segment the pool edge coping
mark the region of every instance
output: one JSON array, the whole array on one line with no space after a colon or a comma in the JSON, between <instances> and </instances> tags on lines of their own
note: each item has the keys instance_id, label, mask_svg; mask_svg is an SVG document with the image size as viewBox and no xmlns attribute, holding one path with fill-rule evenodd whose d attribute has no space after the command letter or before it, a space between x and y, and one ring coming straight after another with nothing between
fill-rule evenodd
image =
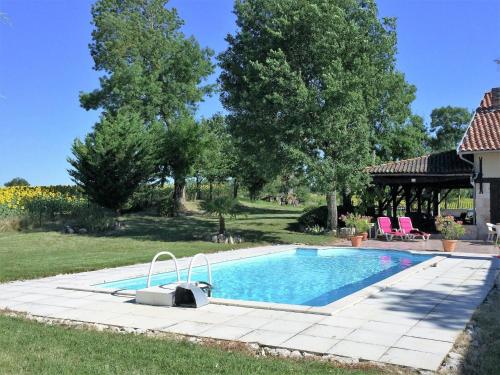
<instances>
[{"instance_id":1,"label":"pool edge coping","mask_svg":"<svg viewBox=\"0 0 500 375\"><path fill-rule=\"evenodd\" d=\"M324 306L313 306L242 300L209 297L210 303L220 305L241 307L290 312L331 316L378 293L402 280L409 278L410 276L430 267L437 266L438 263L451 256L434 251L379 249L381 248L363 247L352 249L365 250L392 251L410 253L420 255L428 255L432 257L414 266L408 268L335 301ZM318 249L345 248L340 246L329 246L297 245L291 244L289 245L282 245L266 246L261 249L271 251L261 254L245 256L230 259L220 260L212 263L217 264L237 260L269 255L287 251L298 248L311 250ZM60 286L56 288L60 289L71 290L115 295L135 298L136 290L111 290L103 288L95 288L95 283L89 286ZM235 249L233 255L241 251L250 249ZM228 252L218 252L213 254L222 254ZM190 259L193 257L184 257L183 260ZM123 277L114 281L124 280ZM179 269L183 270L188 267Z\"/></svg>"}]
</instances>

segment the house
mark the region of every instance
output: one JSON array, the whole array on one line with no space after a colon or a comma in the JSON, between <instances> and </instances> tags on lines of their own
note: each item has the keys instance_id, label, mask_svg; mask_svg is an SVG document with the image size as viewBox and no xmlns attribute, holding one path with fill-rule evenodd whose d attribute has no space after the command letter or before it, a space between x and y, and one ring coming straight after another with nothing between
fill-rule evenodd
<instances>
[{"instance_id":1,"label":"house","mask_svg":"<svg viewBox=\"0 0 500 375\"><path fill-rule=\"evenodd\" d=\"M470 124L457 148L458 155L465 160L473 160L473 170L472 179L474 187L474 199L478 239L486 238L487 233L486 222L500 223L500 86L486 93L475 113Z\"/></svg>"},{"instance_id":2,"label":"house","mask_svg":"<svg viewBox=\"0 0 500 375\"><path fill-rule=\"evenodd\" d=\"M401 203L405 202L405 215L414 217L420 226L433 231L434 217L440 214L440 205L452 189L473 189L475 216L475 225L467 225L466 239L486 239L487 235L486 223L500 223L500 88L494 88L485 94L456 150L445 151L410 159L393 161L369 167L365 170L370 174L373 184L387 192L378 198L376 214L396 217Z\"/></svg>"}]
</instances>

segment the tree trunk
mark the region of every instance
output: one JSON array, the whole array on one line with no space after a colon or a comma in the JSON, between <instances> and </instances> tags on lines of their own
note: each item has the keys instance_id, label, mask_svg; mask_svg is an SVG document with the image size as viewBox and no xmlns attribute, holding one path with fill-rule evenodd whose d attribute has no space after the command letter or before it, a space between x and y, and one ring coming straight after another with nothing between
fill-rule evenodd
<instances>
[{"instance_id":1,"label":"tree trunk","mask_svg":"<svg viewBox=\"0 0 500 375\"><path fill-rule=\"evenodd\" d=\"M233 199L237 199L238 195L239 184L236 178L235 180L234 178L233 183Z\"/></svg>"},{"instance_id":2,"label":"tree trunk","mask_svg":"<svg viewBox=\"0 0 500 375\"><path fill-rule=\"evenodd\" d=\"M197 172L196 177L196 187L195 200L197 200L201 199L201 178L199 174Z\"/></svg>"},{"instance_id":3,"label":"tree trunk","mask_svg":"<svg viewBox=\"0 0 500 375\"><path fill-rule=\"evenodd\" d=\"M209 201L212 201L213 199L213 185L212 181L209 181Z\"/></svg>"},{"instance_id":4,"label":"tree trunk","mask_svg":"<svg viewBox=\"0 0 500 375\"><path fill-rule=\"evenodd\" d=\"M337 202L336 191L334 191L326 194L326 198L328 211L327 222L327 227L326 229L331 231L333 230L337 230L338 222L337 206Z\"/></svg>"},{"instance_id":5,"label":"tree trunk","mask_svg":"<svg viewBox=\"0 0 500 375\"><path fill-rule=\"evenodd\" d=\"M174 181L174 196L173 194L174 202L174 212L176 215L179 211L180 212L186 211L186 199L185 195L186 191L186 183L185 178L175 178Z\"/></svg>"},{"instance_id":6,"label":"tree trunk","mask_svg":"<svg viewBox=\"0 0 500 375\"><path fill-rule=\"evenodd\" d=\"M348 191L344 190L343 189L342 196L342 206L344 210L344 212L352 213L353 212L354 208L352 201L352 196Z\"/></svg>"},{"instance_id":7,"label":"tree trunk","mask_svg":"<svg viewBox=\"0 0 500 375\"><path fill-rule=\"evenodd\" d=\"M219 234L224 234L225 232L225 221L224 216L223 216L219 214Z\"/></svg>"}]
</instances>

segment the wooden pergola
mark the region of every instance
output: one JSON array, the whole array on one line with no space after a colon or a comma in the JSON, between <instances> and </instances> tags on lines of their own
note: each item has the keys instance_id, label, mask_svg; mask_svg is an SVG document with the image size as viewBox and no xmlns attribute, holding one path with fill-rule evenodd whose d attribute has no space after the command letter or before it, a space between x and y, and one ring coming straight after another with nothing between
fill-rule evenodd
<instances>
[{"instance_id":1,"label":"wooden pergola","mask_svg":"<svg viewBox=\"0 0 500 375\"><path fill-rule=\"evenodd\" d=\"M471 178L473 170L472 164L459 158L455 150L431 154L416 158L391 162L367 168L367 172L371 175L373 185L387 193L379 198L377 204L378 215L385 213L397 217L397 208L404 199L407 215L412 211L412 206L416 206L416 210L418 214L426 213L433 216L439 215L439 206L452 189L471 188Z\"/></svg>"}]
</instances>

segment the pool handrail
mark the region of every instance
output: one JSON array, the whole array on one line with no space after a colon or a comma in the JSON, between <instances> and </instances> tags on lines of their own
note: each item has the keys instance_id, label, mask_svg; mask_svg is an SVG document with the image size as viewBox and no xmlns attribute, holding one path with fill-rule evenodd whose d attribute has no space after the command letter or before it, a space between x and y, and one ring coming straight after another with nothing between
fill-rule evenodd
<instances>
[{"instance_id":1,"label":"pool handrail","mask_svg":"<svg viewBox=\"0 0 500 375\"><path fill-rule=\"evenodd\" d=\"M177 261L175 255L170 252L166 251L162 251L158 253L157 253L153 259L150 265L150 266L147 279L147 288L149 288L150 287L153 268L156 261L161 255L168 255L173 259L177 276L177 283L180 283L180 274Z\"/></svg>"},{"instance_id":2,"label":"pool handrail","mask_svg":"<svg viewBox=\"0 0 500 375\"><path fill-rule=\"evenodd\" d=\"M197 254L193 256L190 262L188 271L187 282L188 286L191 282L191 278L192 268L197 257L202 256L205 260L207 266L208 276L208 285L212 285L211 265L209 260L207 256L205 254L201 253L197 253Z\"/></svg>"}]
</instances>

